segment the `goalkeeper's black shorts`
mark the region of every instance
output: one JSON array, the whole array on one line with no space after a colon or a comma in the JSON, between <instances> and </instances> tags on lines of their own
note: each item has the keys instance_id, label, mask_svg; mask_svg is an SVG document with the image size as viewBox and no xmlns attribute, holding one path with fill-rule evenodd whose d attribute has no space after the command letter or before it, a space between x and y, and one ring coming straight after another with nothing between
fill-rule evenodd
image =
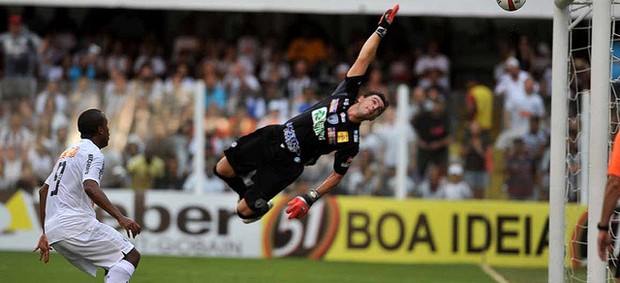
<instances>
[{"instance_id":1,"label":"goalkeeper's black shorts","mask_svg":"<svg viewBox=\"0 0 620 283\"><path fill-rule=\"evenodd\" d=\"M232 144L230 148L226 149L224 153L236 174L243 178L249 175L253 184L248 187L248 191L245 195L239 197L252 198L261 198L265 200L269 200L283 190L300 176L305 166L294 160L299 160L296 154L288 150L284 143L284 138L283 134L284 126L280 125L273 125L261 128L250 134L240 138Z\"/></svg>"}]
</instances>

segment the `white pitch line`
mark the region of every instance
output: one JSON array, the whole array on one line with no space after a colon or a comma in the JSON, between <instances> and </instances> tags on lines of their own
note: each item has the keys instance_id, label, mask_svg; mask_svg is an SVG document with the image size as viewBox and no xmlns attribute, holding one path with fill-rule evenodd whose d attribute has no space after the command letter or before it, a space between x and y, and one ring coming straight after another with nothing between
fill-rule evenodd
<instances>
[{"instance_id":1,"label":"white pitch line","mask_svg":"<svg viewBox=\"0 0 620 283\"><path fill-rule=\"evenodd\" d=\"M487 264L485 263L481 263L480 266L483 271L498 283L510 283L504 277L492 268Z\"/></svg>"}]
</instances>

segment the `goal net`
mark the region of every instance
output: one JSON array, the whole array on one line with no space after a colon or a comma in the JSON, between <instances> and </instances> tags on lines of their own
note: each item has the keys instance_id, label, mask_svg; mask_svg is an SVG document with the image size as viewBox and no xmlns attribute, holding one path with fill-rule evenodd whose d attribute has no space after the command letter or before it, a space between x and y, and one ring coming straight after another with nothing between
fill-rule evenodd
<instances>
[{"instance_id":1,"label":"goal net","mask_svg":"<svg viewBox=\"0 0 620 283\"><path fill-rule=\"evenodd\" d=\"M550 185L549 282L615 282L614 272L618 263L617 258L620 245L616 244L609 256L609 262L598 260L596 243L597 229L587 229L596 226L600 217L606 178L608 153L611 148L614 136L619 130L620 113L617 106L620 101L620 35L616 33L616 10L620 10L620 1L608 0L585 1L555 0L557 7L554 15L552 121L552 148ZM565 219L573 219L575 214L580 214L576 223L568 223ZM619 234L615 229L612 234L616 241ZM612 221L617 223L617 213ZM583 213L585 205L588 209Z\"/></svg>"}]
</instances>

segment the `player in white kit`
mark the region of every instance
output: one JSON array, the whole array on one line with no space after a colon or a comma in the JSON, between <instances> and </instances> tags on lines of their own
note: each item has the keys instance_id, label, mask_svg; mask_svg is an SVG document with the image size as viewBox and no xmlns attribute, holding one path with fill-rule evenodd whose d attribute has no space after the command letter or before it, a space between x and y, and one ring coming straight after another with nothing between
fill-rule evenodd
<instances>
[{"instance_id":1,"label":"player in white kit","mask_svg":"<svg viewBox=\"0 0 620 283\"><path fill-rule=\"evenodd\" d=\"M97 109L88 109L79 116L77 124L82 139L75 145L64 151L58 159L51 173L39 191L40 199L39 210L43 231L38 244L34 251L40 251L40 259L47 263L49 259L50 246L79 269L95 277L97 268L102 266L106 271L104 282L128 282L139 262L140 255L133 245L129 242L115 229L98 221L95 214L94 203L100 207L116 219L121 227L126 230L128 237L134 237L140 233L140 225L133 220L123 215L109 200L99 186L104 168L104 157L100 149L108 145L109 131L105 114Z\"/></svg>"}]
</instances>

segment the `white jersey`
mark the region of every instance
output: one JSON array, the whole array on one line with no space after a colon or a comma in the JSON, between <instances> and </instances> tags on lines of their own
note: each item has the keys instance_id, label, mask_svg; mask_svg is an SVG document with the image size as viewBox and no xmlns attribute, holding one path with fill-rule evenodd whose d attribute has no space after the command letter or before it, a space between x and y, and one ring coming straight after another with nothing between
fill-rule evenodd
<instances>
[{"instance_id":1,"label":"white jersey","mask_svg":"<svg viewBox=\"0 0 620 283\"><path fill-rule=\"evenodd\" d=\"M92 201L84 191L83 182L87 180L93 180L99 183L104 169L104 158L99 148L90 139L82 139L75 145L70 147L61 154L56 163L52 172L45 182L49 187L46 204L45 231L50 244L58 241L76 236L90 227L97 221Z\"/></svg>"}]
</instances>

